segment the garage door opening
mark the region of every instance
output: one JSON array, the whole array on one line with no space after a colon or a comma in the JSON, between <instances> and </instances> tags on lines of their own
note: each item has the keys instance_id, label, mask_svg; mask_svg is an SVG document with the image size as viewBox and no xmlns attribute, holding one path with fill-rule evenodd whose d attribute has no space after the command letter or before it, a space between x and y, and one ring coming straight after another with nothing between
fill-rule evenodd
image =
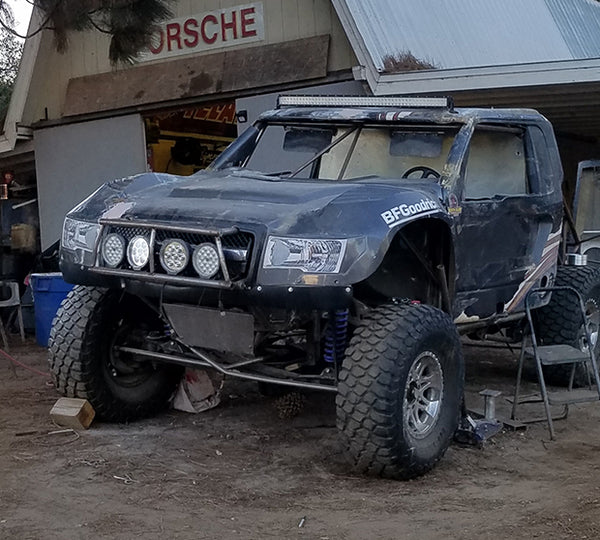
<instances>
[{"instance_id":1,"label":"garage door opening","mask_svg":"<svg viewBox=\"0 0 600 540\"><path fill-rule=\"evenodd\" d=\"M223 101L201 106L174 110L159 111L143 117L146 135L148 170L180 175L190 175L208 166L226 147L237 135L235 101Z\"/></svg>"}]
</instances>

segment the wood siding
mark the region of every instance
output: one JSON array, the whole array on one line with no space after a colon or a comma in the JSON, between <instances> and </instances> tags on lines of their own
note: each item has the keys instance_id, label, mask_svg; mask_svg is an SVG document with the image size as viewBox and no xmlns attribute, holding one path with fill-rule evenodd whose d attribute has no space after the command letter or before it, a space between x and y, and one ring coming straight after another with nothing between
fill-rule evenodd
<instances>
[{"instance_id":1,"label":"wood siding","mask_svg":"<svg viewBox=\"0 0 600 540\"><path fill-rule=\"evenodd\" d=\"M23 116L23 124L28 125L44 119L54 120L62 117L66 109L65 99L69 80L114 71L108 60L109 37L98 32L72 33L70 37L69 48L65 54L57 53L54 47L52 32L46 31L41 43ZM327 71L332 72L349 69L356 64L356 59L335 12L329 0L263 0L265 40L250 45L255 46L268 45L323 35L330 35ZM244 0L181 0L174 4L175 18L244 4ZM226 50L220 47L200 54L212 54ZM155 62L168 62L173 60L166 59ZM229 46L228 52L236 48Z\"/></svg>"}]
</instances>

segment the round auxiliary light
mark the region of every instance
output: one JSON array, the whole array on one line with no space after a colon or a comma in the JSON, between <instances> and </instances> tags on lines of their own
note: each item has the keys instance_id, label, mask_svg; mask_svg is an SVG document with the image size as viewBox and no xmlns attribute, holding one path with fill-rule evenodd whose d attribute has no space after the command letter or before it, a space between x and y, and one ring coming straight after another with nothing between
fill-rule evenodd
<instances>
[{"instance_id":1,"label":"round auxiliary light","mask_svg":"<svg viewBox=\"0 0 600 540\"><path fill-rule=\"evenodd\" d=\"M120 264L125 255L125 249L126 243L124 238L120 234L112 233L107 235L102 244L101 252L104 261L107 266L114 268Z\"/></svg>"},{"instance_id":2,"label":"round auxiliary light","mask_svg":"<svg viewBox=\"0 0 600 540\"><path fill-rule=\"evenodd\" d=\"M220 267L218 252L215 246L210 243L203 243L195 248L192 258L192 262L195 270L201 278L208 279L214 276L218 271Z\"/></svg>"},{"instance_id":3,"label":"round auxiliary light","mask_svg":"<svg viewBox=\"0 0 600 540\"><path fill-rule=\"evenodd\" d=\"M131 239L127 248L127 259L131 267L135 270L139 270L145 266L148 263L150 255L150 247L147 238L143 236L136 236Z\"/></svg>"},{"instance_id":4,"label":"round auxiliary light","mask_svg":"<svg viewBox=\"0 0 600 540\"><path fill-rule=\"evenodd\" d=\"M160 261L162 266L168 274L174 275L180 273L187 265L189 261L189 251L187 245L180 240L170 239L163 242L160 254Z\"/></svg>"}]
</instances>

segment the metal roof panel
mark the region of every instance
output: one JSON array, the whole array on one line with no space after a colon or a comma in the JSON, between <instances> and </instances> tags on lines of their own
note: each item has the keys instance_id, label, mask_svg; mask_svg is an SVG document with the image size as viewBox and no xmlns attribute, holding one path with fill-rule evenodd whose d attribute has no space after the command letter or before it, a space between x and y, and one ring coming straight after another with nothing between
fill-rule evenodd
<instances>
[{"instance_id":1,"label":"metal roof panel","mask_svg":"<svg viewBox=\"0 0 600 540\"><path fill-rule=\"evenodd\" d=\"M409 0L333 0L339 13L349 14L350 21L340 16L345 27L350 23L353 27L349 37L363 41L359 44L368 55L377 71L385 73L385 56L410 54L418 60L441 69L518 64L600 57L600 4L594 0L506 0L500 2L494 0Z\"/></svg>"},{"instance_id":2,"label":"metal roof panel","mask_svg":"<svg viewBox=\"0 0 600 540\"><path fill-rule=\"evenodd\" d=\"M600 56L600 3L595 0L545 0L549 10L574 59L596 58Z\"/></svg>"}]
</instances>

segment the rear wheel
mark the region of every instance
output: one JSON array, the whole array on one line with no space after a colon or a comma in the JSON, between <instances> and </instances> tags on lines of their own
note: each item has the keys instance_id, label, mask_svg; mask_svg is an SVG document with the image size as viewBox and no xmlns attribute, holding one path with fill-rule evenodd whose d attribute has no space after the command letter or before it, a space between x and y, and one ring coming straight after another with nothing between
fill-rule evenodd
<instances>
[{"instance_id":1,"label":"rear wheel","mask_svg":"<svg viewBox=\"0 0 600 540\"><path fill-rule=\"evenodd\" d=\"M450 318L443 312L433 307L421 305L386 306L375 309L365 318L354 334L339 374L337 404L337 424L345 441L348 453L356 469L362 472L398 479L408 479L423 474L432 468L444 454L458 426L463 389L464 367L458 333Z\"/></svg>"},{"instance_id":2,"label":"rear wheel","mask_svg":"<svg viewBox=\"0 0 600 540\"><path fill-rule=\"evenodd\" d=\"M182 370L177 367L149 362L118 350L122 346L140 347L146 344L149 333L160 331L162 325L158 316L140 300L111 290L77 286L69 294L59 309L53 323L49 343L49 361L52 375L57 391L66 396L87 399L95 409L97 417L102 420L122 422L153 415L166 406L181 377Z\"/></svg>"},{"instance_id":3,"label":"rear wheel","mask_svg":"<svg viewBox=\"0 0 600 540\"><path fill-rule=\"evenodd\" d=\"M542 345L563 344L568 344L586 351L590 345L587 340L579 306L575 295L567 291L554 291L549 304L535 311L536 333ZM585 314L589 327L592 345L597 359L600 352L599 334L600 328L600 268L588 266L584 267L568 266L563 266L558 268L555 286L571 286L581 294L585 309ZM571 365L544 366L545 377L550 384L564 385L568 384L571 371ZM579 386L587 384L587 375L584 366L577 367L574 384Z\"/></svg>"}]
</instances>

